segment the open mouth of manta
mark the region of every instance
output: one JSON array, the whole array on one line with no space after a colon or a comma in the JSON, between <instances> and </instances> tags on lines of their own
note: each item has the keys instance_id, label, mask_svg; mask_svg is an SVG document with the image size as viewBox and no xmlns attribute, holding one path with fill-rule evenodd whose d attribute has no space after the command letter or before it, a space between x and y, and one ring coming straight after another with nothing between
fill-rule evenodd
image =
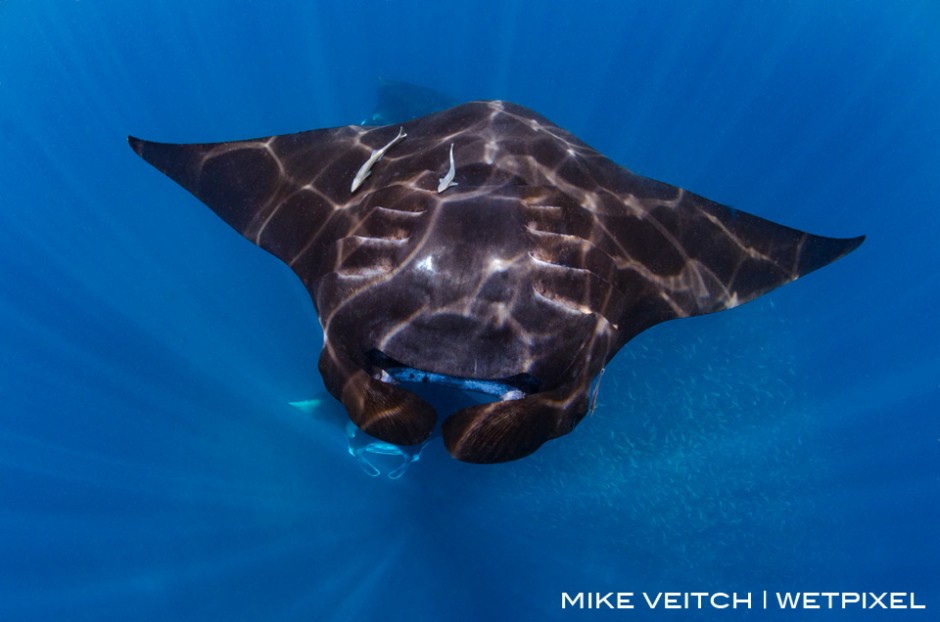
<instances>
[{"instance_id":1,"label":"open mouth of manta","mask_svg":"<svg viewBox=\"0 0 940 622\"><path fill-rule=\"evenodd\" d=\"M519 399L537 392L540 385L539 380L532 375L523 373L504 378L492 379L485 379L455 376L421 369L409 366L394 359L377 349L373 349L366 354L374 368L378 370L376 377L380 381L392 384L404 383L418 385L434 385L490 397L490 401L498 400L502 401Z\"/></svg>"},{"instance_id":2,"label":"open mouth of manta","mask_svg":"<svg viewBox=\"0 0 940 622\"><path fill-rule=\"evenodd\" d=\"M363 369L342 386L340 394L351 420L359 430L386 443L403 448L422 446L434 433L439 433L452 457L469 462L499 462L516 459L533 452L544 442L570 430L587 406L581 395L580 387L551 387L542 379L528 373L492 378L466 377L418 367L398 360L376 348L365 353L369 370ZM331 378L331 358L321 356L321 369L326 370L324 378ZM568 393L577 393L572 399Z\"/></svg>"}]
</instances>

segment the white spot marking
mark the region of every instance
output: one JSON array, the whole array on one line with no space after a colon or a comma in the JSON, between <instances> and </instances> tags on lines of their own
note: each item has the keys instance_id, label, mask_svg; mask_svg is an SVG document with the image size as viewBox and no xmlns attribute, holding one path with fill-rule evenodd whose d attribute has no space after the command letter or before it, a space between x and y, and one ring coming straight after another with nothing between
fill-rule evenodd
<instances>
[{"instance_id":1,"label":"white spot marking","mask_svg":"<svg viewBox=\"0 0 940 622\"><path fill-rule=\"evenodd\" d=\"M433 256L429 255L416 264L416 269L432 274L436 271L433 264Z\"/></svg>"},{"instance_id":2,"label":"white spot marking","mask_svg":"<svg viewBox=\"0 0 940 622\"><path fill-rule=\"evenodd\" d=\"M493 139L489 139L486 143L484 149L484 160L486 164L491 165L496 161L496 157L498 150L498 146L497 142Z\"/></svg>"},{"instance_id":3,"label":"white spot marking","mask_svg":"<svg viewBox=\"0 0 940 622\"><path fill-rule=\"evenodd\" d=\"M489 273L505 271L509 266L511 262L501 258L495 257L490 260L488 268L489 268Z\"/></svg>"}]
</instances>

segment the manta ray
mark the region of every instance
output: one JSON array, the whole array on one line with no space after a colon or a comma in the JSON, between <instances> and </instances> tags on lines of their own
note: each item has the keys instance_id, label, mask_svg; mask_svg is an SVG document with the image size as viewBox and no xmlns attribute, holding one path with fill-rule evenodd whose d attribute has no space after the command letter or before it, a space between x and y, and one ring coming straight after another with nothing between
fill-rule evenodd
<instances>
[{"instance_id":1,"label":"manta ray","mask_svg":"<svg viewBox=\"0 0 940 622\"><path fill-rule=\"evenodd\" d=\"M318 366L326 387L362 431L389 443L405 446L423 444L438 425L436 409L408 386L429 382L488 393L494 400L465 407L449 415L439 427L447 450L457 459L480 463L508 461L529 455L545 442L571 432L592 407L597 387L593 384L613 356L634 336L660 322L715 312L740 305L834 261L859 246L864 238L826 238L780 225L628 171L545 118L521 106L501 101L476 101L398 124L372 127L356 125L221 143L167 144L128 138L137 154L187 189L242 235L286 263L302 281L313 300L325 339Z\"/></svg>"}]
</instances>

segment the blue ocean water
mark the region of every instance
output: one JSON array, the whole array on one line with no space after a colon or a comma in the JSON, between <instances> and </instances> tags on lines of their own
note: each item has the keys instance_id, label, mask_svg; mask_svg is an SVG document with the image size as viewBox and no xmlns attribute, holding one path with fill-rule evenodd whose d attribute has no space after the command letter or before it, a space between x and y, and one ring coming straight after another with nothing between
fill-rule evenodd
<instances>
[{"instance_id":1,"label":"blue ocean water","mask_svg":"<svg viewBox=\"0 0 940 622\"><path fill-rule=\"evenodd\" d=\"M936 2L667 0L662 2L467 2L369 1L33 2L0 0L0 528L0 620L309 620L800 619L801 613L758 608L762 591L913 592L926 610L811 612L819 619L933 619L940 605L940 244L940 6ZM322 339L307 293L288 268L242 239L195 199L139 160L126 145L126 134L171 142L225 140L354 123L371 111L380 76L430 86L461 100L501 97L533 108L630 169L779 222L829 236L869 235L862 248L836 264L734 311L661 325L630 342L606 371L597 410L572 433L519 462L484 467L457 463L435 442L399 481L368 477L348 454L343 431L286 405L323 393L315 362ZM752 610L562 610L563 592L664 592L753 592Z\"/></svg>"}]
</instances>

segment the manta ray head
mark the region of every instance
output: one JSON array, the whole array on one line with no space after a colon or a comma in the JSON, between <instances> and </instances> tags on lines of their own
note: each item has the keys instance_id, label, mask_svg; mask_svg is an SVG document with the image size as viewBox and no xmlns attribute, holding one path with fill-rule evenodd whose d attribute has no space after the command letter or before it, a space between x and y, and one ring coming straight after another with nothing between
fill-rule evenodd
<instances>
[{"instance_id":1,"label":"manta ray head","mask_svg":"<svg viewBox=\"0 0 940 622\"><path fill-rule=\"evenodd\" d=\"M435 216L426 220L413 219L414 228L394 231L401 254L386 262L390 241L374 228L371 237L359 240L359 255L351 265L339 264L321 280L318 300L328 301L319 308L326 339L319 366L329 390L340 398L356 425L373 436L404 446L424 442L438 421L433 408L403 383L428 382L489 394L496 400L459 409L442 423L442 436L451 454L467 461L492 462L523 457L549 439L568 433L585 414L590 383L607 360L616 342L615 326L591 305L591 288L604 283L581 258L553 256L544 239L550 236L531 213L546 209L526 202L511 186L436 197L428 208ZM421 239L414 248L404 240Z\"/></svg>"}]
</instances>

